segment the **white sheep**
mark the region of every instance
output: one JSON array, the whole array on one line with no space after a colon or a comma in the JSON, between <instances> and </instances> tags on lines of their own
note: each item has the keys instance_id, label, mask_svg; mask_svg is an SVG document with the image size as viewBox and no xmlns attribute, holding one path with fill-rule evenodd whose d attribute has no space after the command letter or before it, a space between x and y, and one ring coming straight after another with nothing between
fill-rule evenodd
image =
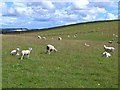
<instances>
[{"instance_id":1,"label":"white sheep","mask_svg":"<svg viewBox=\"0 0 120 90\"><path fill-rule=\"evenodd\" d=\"M85 43L85 46L89 47L90 45Z\"/></svg>"},{"instance_id":2,"label":"white sheep","mask_svg":"<svg viewBox=\"0 0 120 90\"><path fill-rule=\"evenodd\" d=\"M57 50L53 45L49 44L48 43L46 50L47 48L47 52L45 53L49 53L49 54L53 51L57 52Z\"/></svg>"},{"instance_id":3,"label":"white sheep","mask_svg":"<svg viewBox=\"0 0 120 90\"><path fill-rule=\"evenodd\" d=\"M109 42L110 44L113 43L113 40L110 40Z\"/></svg>"},{"instance_id":4,"label":"white sheep","mask_svg":"<svg viewBox=\"0 0 120 90\"><path fill-rule=\"evenodd\" d=\"M105 44L104 46L104 50L107 52L112 52L116 49L113 47L107 47Z\"/></svg>"},{"instance_id":5,"label":"white sheep","mask_svg":"<svg viewBox=\"0 0 120 90\"><path fill-rule=\"evenodd\" d=\"M70 35L67 36L70 37Z\"/></svg>"},{"instance_id":6,"label":"white sheep","mask_svg":"<svg viewBox=\"0 0 120 90\"><path fill-rule=\"evenodd\" d=\"M113 33L113 37L119 38L118 37L118 35L114 34Z\"/></svg>"},{"instance_id":7,"label":"white sheep","mask_svg":"<svg viewBox=\"0 0 120 90\"><path fill-rule=\"evenodd\" d=\"M29 59L29 56L32 50L32 48L28 48L28 50L22 50L21 53L21 60L23 60L23 58L26 54Z\"/></svg>"},{"instance_id":8,"label":"white sheep","mask_svg":"<svg viewBox=\"0 0 120 90\"><path fill-rule=\"evenodd\" d=\"M42 39L46 39L46 37L42 37Z\"/></svg>"},{"instance_id":9,"label":"white sheep","mask_svg":"<svg viewBox=\"0 0 120 90\"><path fill-rule=\"evenodd\" d=\"M11 55L17 55L18 57L19 53L18 51L21 49L17 48L16 49L11 51L11 53L10 51Z\"/></svg>"},{"instance_id":10,"label":"white sheep","mask_svg":"<svg viewBox=\"0 0 120 90\"><path fill-rule=\"evenodd\" d=\"M41 36L38 36L39 39L41 39Z\"/></svg>"},{"instance_id":11,"label":"white sheep","mask_svg":"<svg viewBox=\"0 0 120 90\"><path fill-rule=\"evenodd\" d=\"M74 35L74 38L76 38L76 35Z\"/></svg>"},{"instance_id":12,"label":"white sheep","mask_svg":"<svg viewBox=\"0 0 120 90\"><path fill-rule=\"evenodd\" d=\"M112 56L111 55L111 54L105 51L104 53L103 51L103 56L107 58Z\"/></svg>"},{"instance_id":13,"label":"white sheep","mask_svg":"<svg viewBox=\"0 0 120 90\"><path fill-rule=\"evenodd\" d=\"M118 35L114 36L117 38L118 38Z\"/></svg>"},{"instance_id":14,"label":"white sheep","mask_svg":"<svg viewBox=\"0 0 120 90\"><path fill-rule=\"evenodd\" d=\"M115 34L112 35L115 36Z\"/></svg>"},{"instance_id":15,"label":"white sheep","mask_svg":"<svg viewBox=\"0 0 120 90\"><path fill-rule=\"evenodd\" d=\"M58 37L58 40L62 40L62 38L60 37Z\"/></svg>"}]
</instances>

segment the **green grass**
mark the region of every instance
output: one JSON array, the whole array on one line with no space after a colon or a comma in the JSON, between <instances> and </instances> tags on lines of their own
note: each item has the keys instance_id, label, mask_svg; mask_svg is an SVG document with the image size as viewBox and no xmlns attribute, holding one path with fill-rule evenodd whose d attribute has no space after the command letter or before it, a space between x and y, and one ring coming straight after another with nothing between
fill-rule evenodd
<instances>
[{"instance_id":1,"label":"green grass","mask_svg":"<svg viewBox=\"0 0 120 90\"><path fill-rule=\"evenodd\" d=\"M118 86L118 44L115 42L119 41L116 38L112 45L107 42L112 39L113 39L112 35L113 33L118 34L118 32L117 25L118 21L111 21L113 22L108 22L94 23L72 26L70 26L62 28L58 28L51 30L34 32L21 34L19 35L3 35L2 38L3 42L2 44L3 48L2 53L2 70L3 75L2 80L2 87L5 88L59 88L117 88ZM12 56L10 55L10 51L16 47L20 47L20 49L27 49L28 47L32 47L33 49L29 59L27 58L26 57L23 61L19 60L20 56ZM104 44L108 45L113 46L115 47L115 51L112 57L108 58L106 58L102 57L101 53L103 52L103 46ZM52 53L51 55L47 54L45 54L47 44L53 44L58 49L58 53ZM36 35L46 36L48 40L39 40ZM63 39L64 40L58 41L57 39L60 35ZM75 32L79 33L75 39L73 36ZM90 47L85 47L84 43L86 43L90 44ZM70 36L70 38L67 37L68 33ZM50 38L54 38L53 40Z\"/></svg>"}]
</instances>

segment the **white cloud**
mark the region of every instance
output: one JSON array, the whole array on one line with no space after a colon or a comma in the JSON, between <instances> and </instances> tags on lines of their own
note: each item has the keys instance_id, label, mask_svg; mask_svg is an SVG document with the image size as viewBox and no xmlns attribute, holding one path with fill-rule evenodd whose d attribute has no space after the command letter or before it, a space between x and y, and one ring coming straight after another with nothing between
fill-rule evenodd
<instances>
[{"instance_id":1,"label":"white cloud","mask_svg":"<svg viewBox=\"0 0 120 90\"><path fill-rule=\"evenodd\" d=\"M91 2L91 4L89 5L96 7L105 8L110 7L117 8L118 6L118 2L114 2L109 0L106 1L102 0L97 1L99 0L95 1L97 2Z\"/></svg>"},{"instance_id":2,"label":"white cloud","mask_svg":"<svg viewBox=\"0 0 120 90\"><path fill-rule=\"evenodd\" d=\"M1 15L5 13L6 13L7 9L7 7L5 3L1 2L0 3L0 11Z\"/></svg>"},{"instance_id":3,"label":"white cloud","mask_svg":"<svg viewBox=\"0 0 120 90\"><path fill-rule=\"evenodd\" d=\"M50 9L54 9L55 7L51 1L41 1L41 4L43 8Z\"/></svg>"},{"instance_id":4,"label":"white cloud","mask_svg":"<svg viewBox=\"0 0 120 90\"><path fill-rule=\"evenodd\" d=\"M82 1L84 0L74 0L76 1L72 1L72 3L73 7L71 8L75 9L79 9L86 8L89 3L89 1L87 0Z\"/></svg>"},{"instance_id":5,"label":"white cloud","mask_svg":"<svg viewBox=\"0 0 120 90\"><path fill-rule=\"evenodd\" d=\"M89 21L95 20L96 16L90 15L85 16L87 17L83 17L84 20Z\"/></svg>"},{"instance_id":6,"label":"white cloud","mask_svg":"<svg viewBox=\"0 0 120 90\"><path fill-rule=\"evenodd\" d=\"M89 10L88 11L93 14L101 13L105 13L108 12L104 9L106 8L93 7L95 8L92 8Z\"/></svg>"},{"instance_id":7,"label":"white cloud","mask_svg":"<svg viewBox=\"0 0 120 90\"><path fill-rule=\"evenodd\" d=\"M107 10L111 8L108 8L113 6L110 6L108 5L111 3L98 3L98 2L90 4L88 0L72 0L69 2L57 2L49 1L51 0L45 1L41 0L40 2L27 2L29 3L24 2L18 3L20 2L14 2L12 6L12 7L7 8L5 4L4 5L3 4L4 8L3 10L6 15L2 16L4 17L5 20L3 22L7 24L10 23L15 23L19 24L23 23L25 24L24 26L28 24L28 25L32 25L34 23L32 22L47 23L45 24L49 23L54 22L53 24L61 25L68 24L76 23L80 22L97 20L104 19L105 17L104 15L106 14L106 17L108 19L114 19L118 16L114 15L115 12L114 12ZM14 19L13 18L13 17L17 18L16 20ZM7 17L8 20L5 19ZM105 6L109 6L110 7L107 7ZM1 8L1 3L0 6ZM106 0L108 1L110 0ZM116 10L115 8L114 10ZM105 13L109 13L107 14ZM12 16L13 15L15 16Z\"/></svg>"},{"instance_id":8,"label":"white cloud","mask_svg":"<svg viewBox=\"0 0 120 90\"><path fill-rule=\"evenodd\" d=\"M9 14L15 14L15 12L14 8L9 8L8 11Z\"/></svg>"},{"instance_id":9,"label":"white cloud","mask_svg":"<svg viewBox=\"0 0 120 90\"><path fill-rule=\"evenodd\" d=\"M9 24L16 23L17 19L18 18L12 17L2 17L2 24Z\"/></svg>"},{"instance_id":10,"label":"white cloud","mask_svg":"<svg viewBox=\"0 0 120 90\"><path fill-rule=\"evenodd\" d=\"M94 0L94 2L110 2L110 0Z\"/></svg>"},{"instance_id":11,"label":"white cloud","mask_svg":"<svg viewBox=\"0 0 120 90\"><path fill-rule=\"evenodd\" d=\"M69 13L69 11L61 10L56 10L52 17L54 20L59 21L57 20L62 20L66 22L66 21L70 22L68 21L73 21L71 22L76 21L78 20L78 15L77 15L74 13Z\"/></svg>"},{"instance_id":12,"label":"white cloud","mask_svg":"<svg viewBox=\"0 0 120 90\"><path fill-rule=\"evenodd\" d=\"M14 14L17 16L22 16L28 18L34 14L34 10L31 8L33 7L27 6L27 3L22 3L24 2L21 3L15 2L12 4L15 6L11 8L14 10ZM9 13L8 12L8 14L9 14Z\"/></svg>"},{"instance_id":13,"label":"white cloud","mask_svg":"<svg viewBox=\"0 0 120 90\"><path fill-rule=\"evenodd\" d=\"M106 19L109 20L113 20L118 18L118 17L111 13L107 13Z\"/></svg>"},{"instance_id":14,"label":"white cloud","mask_svg":"<svg viewBox=\"0 0 120 90\"><path fill-rule=\"evenodd\" d=\"M27 7L17 7L15 8L18 14L19 13L21 15L27 15L28 11L27 12Z\"/></svg>"},{"instance_id":15,"label":"white cloud","mask_svg":"<svg viewBox=\"0 0 120 90\"><path fill-rule=\"evenodd\" d=\"M67 22L69 23L65 23L65 25L76 24L78 22Z\"/></svg>"}]
</instances>

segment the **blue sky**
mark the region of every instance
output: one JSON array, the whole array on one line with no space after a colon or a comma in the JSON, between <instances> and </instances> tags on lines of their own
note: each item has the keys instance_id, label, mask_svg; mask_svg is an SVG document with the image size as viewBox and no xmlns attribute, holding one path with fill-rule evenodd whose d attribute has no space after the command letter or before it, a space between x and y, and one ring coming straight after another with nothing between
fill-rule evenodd
<instances>
[{"instance_id":1,"label":"blue sky","mask_svg":"<svg viewBox=\"0 0 120 90\"><path fill-rule=\"evenodd\" d=\"M106 20L113 20L118 19L118 0L63 0L33 0L21 0L21 2L18 2L18 0L4 0L0 2L0 25L0 29L2 25L2 28L21 28L38 29L47 28L59 26L73 24L77 23L93 21Z\"/></svg>"}]
</instances>

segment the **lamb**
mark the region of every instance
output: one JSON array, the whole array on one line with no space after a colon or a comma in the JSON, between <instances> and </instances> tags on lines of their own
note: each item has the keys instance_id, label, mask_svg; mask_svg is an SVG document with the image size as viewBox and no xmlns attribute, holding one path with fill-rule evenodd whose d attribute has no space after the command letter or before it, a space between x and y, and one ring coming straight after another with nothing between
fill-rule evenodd
<instances>
[{"instance_id":1,"label":"lamb","mask_svg":"<svg viewBox=\"0 0 120 90\"><path fill-rule=\"evenodd\" d=\"M53 45L49 44L48 43L46 50L47 48L47 52L45 53L49 53L49 54L53 51L57 52L57 50Z\"/></svg>"},{"instance_id":2,"label":"lamb","mask_svg":"<svg viewBox=\"0 0 120 90\"><path fill-rule=\"evenodd\" d=\"M11 51L11 55L15 55L18 56L19 54L19 52L17 52L21 49L17 48L16 49Z\"/></svg>"},{"instance_id":3,"label":"lamb","mask_svg":"<svg viewBox=\"0 0 120 90\"><path fill-rule=\"evenodd\" d=\"M113 47L108 47L105 45L104 44L104 49L105 51L111 53L109 52L114 52L115 48Z\"/></svg>"},{"instance_id":4,"label":"lamb","mask_svg":"<svg viewBox=\"0 0 120 90\"><path fill-rule=\"evenodd\" d=\"M62 40L62 38L60 37L58 37L58 40Z\"/></svg>"},{"instance_id":5,"label":"lamb","mask_svg":"<svg viewBox=\"0 0 120 90\"><path fill-rule=\"evenodd\" d=\"M23 58L26 54L29 59L29 56L32 50L32 48L28 48L28 50L22 50L21 53L21 60L23 60Z\"/></svg>"},{"instance_id":6,"label":"lamb","mask_svg":"<svg viewBox=\"0 0 120 90\"><path fill-rule=\"evenodd\" d=\"M112 56L111 55L111 54L105 51L104 53L103 51L103 56L107 58Z\"/></svg>"},{"instance_id":7,"label":"lamb","mask_svg":"<svg viewBox=\"0 0 120 90\"><path fill-rule=\"evenodd\" d=\"M38 36L39 39L41 39L41 36Z\"/></svg>"}]
</instances>

